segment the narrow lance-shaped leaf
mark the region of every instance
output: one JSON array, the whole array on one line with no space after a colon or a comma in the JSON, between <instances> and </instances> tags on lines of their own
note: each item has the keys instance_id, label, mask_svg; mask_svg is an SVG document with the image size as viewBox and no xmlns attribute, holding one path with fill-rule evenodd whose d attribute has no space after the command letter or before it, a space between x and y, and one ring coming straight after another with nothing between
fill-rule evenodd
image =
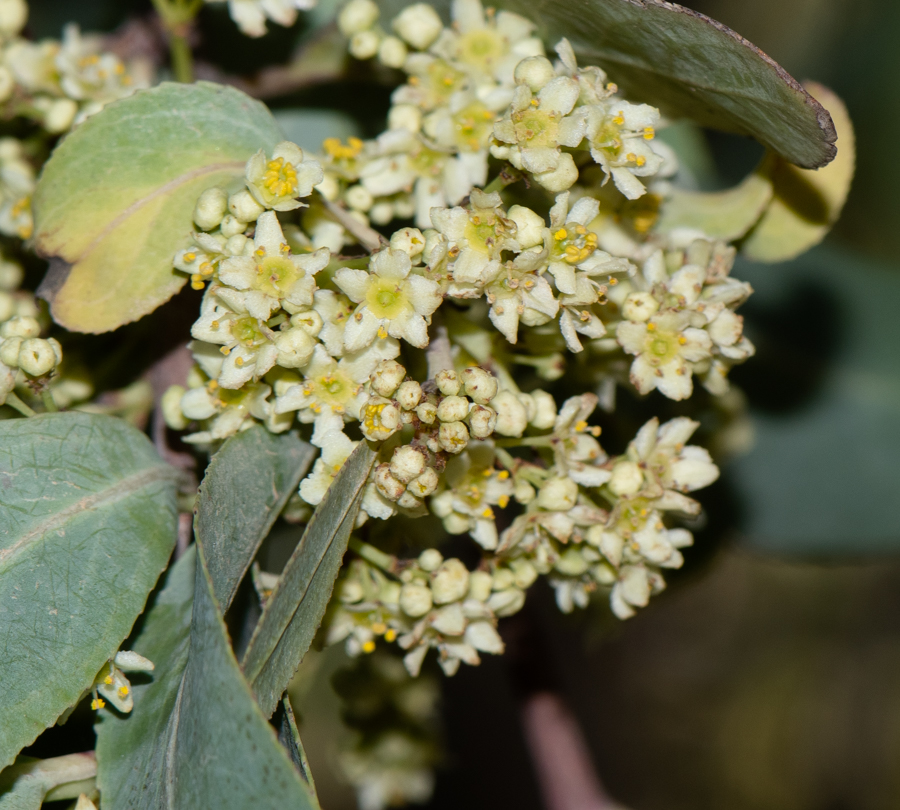
<instances>
[{"instance_id":1,"label":"narrow lance-shaped leaf","mask_svg":"<svg viewBox=\"0 0 900 810\"><path fill-rule=\"evenodd\" d=\"M0 702L0 768L10 763L18 751L52 723L90 687L99 669L111 658L130 631L171 552L176 536L176 471L161 460L146 437L129 424L111 417L74 412L0 421L0 633L4 640Z\"/></svg>"},{"instance_id":2,"label":"narrow lance-shaped leaf","mask_svg":"<svg viewBox=\"0 0 900 810\"><path fill-rule=\"evenodd\" d=\"M242 667L266 716L271 715L312 641L324 614L356 519L364 487L377 453L363 440L342 467L313 516L272 593L266 601L262 615L245 654Z\"/></svg>"},{"instance_id":3,"label":"narrow lance-shaped leaf","mask_svg":"<svg viewBox=\"0 0 900 810\"><path fill-rule=\"evenodd\" d=\"M285 693L282 698L280 707L279 740L289 753L292 761L309 786L311 791L315 794L315 783L301 739L295 715L288 695Z\"/></svg>"},{"instance_id":4,"label":"narrow lance-shaped leaf","mask_svg":"<svg viewBox=\"0 0 900 810\"><path fill-rule=\"evenodd\" d=\"M570 40L582 64L600 65L631 99L654 105L671 117L688 117L705 126L749 135L791 163L811 169L828 163L835 156L835 131L828 112L776 62L731 29L697 12L663 0L499 0L490 4L519 13L538 24L538 32L551 47L563 36ZM386 17L391 17L409 3L404 0L379 0ZM435 4L446 12L451 2L444 0Z\"/></svg>"},{"instance_id":5,"label":"narrow lance-shaped leaf","mask_svg":"<svg viewBox=\"0 0 900 810\"><path fill-rule=\"evenodd\" d=\"M214 185L239 189L247 159L260 148L269 149L282 138L275 120L263 105L235 89L204 82L189 85L166 83L112 103L86 121L61 142L43 169L34 197L36 249L53 261L40 293L50 301L54 320L73 331L97 333L113 330L150 312L175 294L187 279L172 268L173 254L187 246L192 227L192 211L201 192Z\"/></svg>"}]
</instances>

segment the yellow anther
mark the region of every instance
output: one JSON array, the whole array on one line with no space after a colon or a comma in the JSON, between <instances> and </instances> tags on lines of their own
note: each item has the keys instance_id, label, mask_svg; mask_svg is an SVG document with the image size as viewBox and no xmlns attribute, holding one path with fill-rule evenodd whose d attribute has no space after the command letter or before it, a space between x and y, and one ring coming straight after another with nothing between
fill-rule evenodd
<instances>
[{"instance_id":1,"label":"yellow anther","mask_svg":"<svg viewBox=\"0 0 900 810\"><path fill-rule=\"evenodd\" d=\"M539 101L536 99L532 98L530 102L531 106L535 107L539 106Z\"/></svg>"},{"instance_id":2,"label":"yellow anther","mask_svg":"<svg viewBox=\"0 0 900 810\"><path fill-rule=\"evenodd\" d=\"M555 232L553 236L556 241L561 241L567 238L567 231L565 228L561 228Z\"/></svg>"},{"instance_id":3,"label":"yellow anther","mask_svg":"<svg viewBox=\"0 0 900 810\"><path fill-rule=\"evenodd\" d=\"M220 353L221 353L226 356L230 355L231 349L231 348L227 346L222 346L220 349Z\"/></svg>"},{"instance_id":4,"label":"yellow anther","mask_svg":"<svg viewBox=\"0 0 900 810\"><path fill-rule=\"evenodd\" d=\"M184 260L189 263L195 261L197 257L196 253L191 252L189 253L184 254Z\"/></svg>"},{"instance_id":5,"label":"yellow anther","mask_svg":"<svg viewBox=\"0 0 900 810\"><path fill-rule=\"evenodd\" d=\"M218 330L220 327L220 322L217 320L213 320L210 325L213 330Z\"/></svg>"},{"instance_id":6,"label":"yellow anther","mask_svg":"<svg viewBox=\"0 0 900 810\"><path fill-rule=\"evenodd\" d=\"M655 136L655 130L652 126L648 126L644 128L643 137L647 140L652 140Z\"/></svg>"},{"instance_id":7,"label":"yellow anther","mask_svg":"<svg viewBox=\"0 0 900 810\"><path fill-rule=\"evenodd\" d=\"M119 687L117 691L120 697L125 698L129 693L129 688L124 685Z\"/></svg>"},{"instance_id":8,"label":"yellow anther","mask_svg":"<svg viewBox=\"0 0 900 810\"><path fill-rule=\"evenodd\" d=\"M494 519L494 512L490 507L486 507L481 514L483 518L488 519Z\"/></svg>"},{"instance_id":9,"label":"yellow anther","mask_svg":"<svg viewBox=\"0 0 900 810\"><path fill-rule=\"evenodd\" d=\"M205 285L202 281L196 280L192 280L191 285L192 289L197 290L204 290Z\"/></svg>"},{"instance_id":10,"label":"yellow anther","mask_svg":"<svg viewBox=\"0 0 900 810\"><path fill-rule=\"evenodd\" d=\"M112 685L113 681L113 679L111 675L107 675L104 679L104 683L107 685Z\"/></svg>"},{"instance_id":11,"label":"yellow anther","mask_svg":"<svg viewBox=\"0 0 900 810\"><path fill-rule=\"evenodd\" d=\"M262 257L266 255L266 251L264 247L261 246L254 251L254 252L256 256Z\"/></svg>"},{"instance_id":12,"label":"yellow anther","mask_svg":"<svg viewBox=\"0 0 900 810\"><path fill-rule=\"evenodd\" d=\"M647 330L650 331L655 331L656 329L656 324L651 322L647 324Z\"/></svg>"},{"instance_id":13,"label":"yellow anther","mask_svg":"<svg viewBox=\"0 0 900 810\"><path fill-rule=\"evenodd\" d=\"M509 502L509 496L505 495L501 495L498 499L498 504L501 509L506 508Z\"/></svg>"},{"instance_id":14,"label":"yellow anther","mask_svg":"<svg viewBox=\"0 0 900 810\"><path fill-rule=\"evenodd\" d=\"M373 640L369 640L363 643L362 648L363 652L368 654L372 653L376 649L376 645Z\"/></svg>"},{"instance_id":15,"label":"yellow anther","mask_svg":"<svg viewBox=\"0 0 900 810\"><path fill-rule=\"evenodd\" d=\"M92 700L91 705L91 710L96 710L104 708L106 704L102 698L97 697Z\"/></svg>"},{"instance_id":16,"label":"yellow anther","mask_svg":"<svg viewBox=\"0 0 900 810\"><path fill-rule=\"evenodd\" d=\"M382 325L383 326L379 326L378 331L377 333L379 338L384 339L388 337L388 333L384 326Z\"/></svg>"},{"instance_id":17,"label":"yellow anther","mask_svg":"<svg viewBox=\"0 0 900 810\"><path fill-rule=\"evenodd\" d=\"M620 126L624 125L625 121L622 111L617 116L613 118L613 123Z\"/></svg>"},{"instance_id":18,"label":"yellow anther","mask_svg":"<svg viewBox=\"0 0 900 810\"><path fill-rule=\"evenodd\" d=\"M393 629L389 629L385 632L384 637L386 641L391 642L395 641L397 637L397 632Z\"/></svg>"},{"instance_id":19,"label":"yellow anther","mask_svg":"<svg viewBox=\"0 0 900 810\"><path fill-rule=\"evenodd\" d=\"M200 265L199 270L201 276L207 276L212 275L215 269L211 263L207 262L204 262Z\"/></svg>"},{"instance_id":20,"label":"yellow anther","mask_svg":"<svg viewBox=\"0 0 900 810\"><path fill-rule=\"evenodd\" d=\"M505 470L503 470L498 473L498 476L497 476L499 480L507 480L509 477L509 472Z\"/></svg>"},{"instance_id":21,"label":"yellow anther","mask_svg":"<svg viewBox=\"0 0 900 810\"><path fill-rule=\"evenodd\" d=\"M235 365L240 368L243 367L245 362L243 357L238 356L235 361Z\"/></svg>"},{"instance_id":22,"label":"yellow anther","mask_svg":"<svg viewBox=\"0 0 900 810\"><path fill-rule=\"evenodd\" d=\"M678 341L680 345L684 345L687 343L687 339L682 335L678 336Z\"/></svg>"},{"instance_id":23,"label":"yellow anther","mask_svg":"<svg viewBox=\"0 0 900 810\"><path fill-rule=\"evenodd\" d=\"M386 632L387 628L386 624L380 621L371 624L371 631L377 635L382 635Z\"/></svg>"},{"instance_id":24,"label":"yellow anther","mask_svg":"<svg viewBox=\"0 0 900 810\"><path fill-rule=\"evenodd\" d=\"M611 276L608 279L608 284L609 282L610 286L614 286L618 284L618 279L615 278Z\"/></svg>"},{"instance_id":25,"label":"yellow anther","mask_svg":"<svg viewBox=\"0 0 900 810\"><path fill-rule=\"evenodd\" d=\"M631 152L632 153L628 153L625 157L626 161L631 162L637 162L637 156L635 153Z\"/></svg>"},{"instance_id":26,"label":"yellow anther","mask_svg":"<svg viewBox=\"0 0 900 810\"><path fill-rule=\"evenodd\" d=\"M606 86L607 91L613 94L615 94L618 90L618 86L614 83L610 82Z\"/></svg>"},{"instance_id":27,"label":"yellow anther","mask_svg":"<svg viewBox=\"0 0 900 810\"><path fill-rule=\"evenodd\" d=\"M574 431L579 433L585 431L589 425L585 420L580 420L574 424Z\"/></svg>"},{"instance_id":28,"label":"yellow anther","mask_svg":"<svg viewBox=\"0 0 900 810\"><path fill-rule=\"evenodd\" d=\"M212 378L207 385L208 391L213 392L218 389L219 385L218 381Z\"/></svg>"},{"instance_id":29,"label":"yellow anther","mask_svg":"<svg viewBox=\"0 0 900 810\"><path fill-rule=\"evenodd\" d=\"M635 160L636 166L640 167L644 166L646 163L646 158L642 156L637 156Z\"/></svg>"}]
</instances>

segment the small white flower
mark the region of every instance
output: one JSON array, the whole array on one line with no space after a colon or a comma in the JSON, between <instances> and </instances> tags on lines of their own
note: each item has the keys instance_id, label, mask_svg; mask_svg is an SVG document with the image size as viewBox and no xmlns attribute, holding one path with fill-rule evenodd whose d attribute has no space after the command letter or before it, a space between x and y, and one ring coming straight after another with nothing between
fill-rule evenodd
<instances>
[{"instance_id":1,"label":"small white flower","mask_svg":"<svg viewBox=\"0 0 900 810\"><path fill-rule=\"evenodd\" d=\"M278 211L294 210L302 205L299 199L310 195L314 187L323 181L324 173L320 164L314 160L305 160L302 149L295 144L285 141L280 143L274 148L271 159L266 159L265 151L261 149L248 161L246 168L246 180L248 188L258 202L266 208Z\"/></svg>"}]
</instances>

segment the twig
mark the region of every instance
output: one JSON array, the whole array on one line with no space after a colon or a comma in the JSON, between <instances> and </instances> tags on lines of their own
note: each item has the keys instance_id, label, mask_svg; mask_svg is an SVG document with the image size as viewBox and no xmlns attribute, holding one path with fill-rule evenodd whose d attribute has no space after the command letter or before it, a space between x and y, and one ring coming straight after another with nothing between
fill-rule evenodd
<instances>
[{"instance_id":1,"label":"twig","mask_svg":"<svg viewBox=\"0 0 900 810\"><path fill-rule=\"evenodd\" d=\"M454 368L448 331L446 326L435 312L432 323L433 329L429 344L426 350L426 356L428 364L428 375L430 379L434 379L440 371L450 370Z\"/></svg>"},{"instance_id":2,"label":"twig","mask_svg":"<svg viewBox=\"0 0 900 810\"><path fill-rule=\"evenodd\" d=\"M319 198L330 215L341 225L370 253L378 250L388 245L387 240L378 232L354 218L350 213L340 206L319 194Z\"/></svg>"},{"instance_id":3,"label":"twig","mask_svg":"<svg viewBox=\"0 0 900 810\"><path fill-rule=\"evenodd\" d=\"M6 396L5 403L16 410L24 416L29 417L35 416L37 413L21 400L17 395L10 391Z\"/></svg>"}]
</instances>

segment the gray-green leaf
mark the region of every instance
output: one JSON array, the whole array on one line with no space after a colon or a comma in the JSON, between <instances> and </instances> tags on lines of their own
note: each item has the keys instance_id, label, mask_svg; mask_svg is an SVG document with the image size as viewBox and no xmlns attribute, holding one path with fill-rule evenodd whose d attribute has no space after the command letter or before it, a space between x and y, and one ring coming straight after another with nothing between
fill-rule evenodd
<instances>
[{"instance_id":1,"label":"gray-green leaf","mask_svg":"<svg viewBox=\"0 0 900 810\"><path fill-rule=\"evenodd\" d=\"M326 609L357 515L364 486L377 454L363 440L342 467L313 516L266 604L241 665L266 716L271 715L312 641Z\"/></svg>"},{"instance_id":2,"label":"gray-green leaf","mask_svg":"<svg viewBox=\"0 0 900 810\"><path fill-rule=\"evenodd\" d=\"M90 687L97 672L127 636L168 559L176 537L176 471L162 462L145 436L129 424L111 417L74 412L0 421L0 633L4 640L0 705L0 768L10 763L21 748L31 743Z\"/></svg>"},{"instance_id":3,"label":"gray-green leaf","mask_svg":"<svg viewBox=\"0 0 900 810\"><path fill-rule=\"evenodd\" d=\"M0 810L38 810L44 801L76 798L83 791L91 790L97 768L93 752L62 756L45 760L22 757L0 774Z\"/></svg>"}]
</instances>

